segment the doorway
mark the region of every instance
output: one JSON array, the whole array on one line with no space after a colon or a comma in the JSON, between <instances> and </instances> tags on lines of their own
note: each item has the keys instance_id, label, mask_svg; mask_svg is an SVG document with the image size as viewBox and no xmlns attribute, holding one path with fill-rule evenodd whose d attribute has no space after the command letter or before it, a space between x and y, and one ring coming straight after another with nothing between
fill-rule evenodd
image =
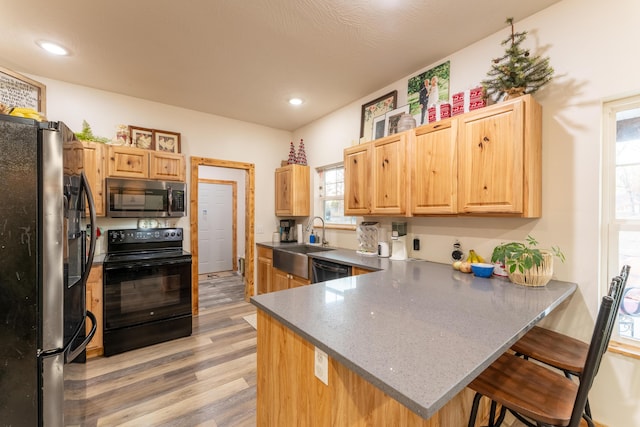
<instances>
[{"instance_id":1,"label":"doorway","mask_svg":"<svg viewBox=\"0 0 640 427\"><path fill-rule=\"evenodd\" d=\"M232 270L237 272L237 219L238 211L237 207L238 187L237 182L233 181L206 179L200 178L198 185L198 219L199 271L200 275Z\"/></svg>"},{"instance_id":2,"label":"doorway","mask_svg":"<svg viewBox=\"0 0 640 427\"><path fill-rule=\"evenodd\" d=\"M200 210L198 203L199 198L200 166L210 166L234 169L244 171L245 185L245 206L244 227L245 231L244 266L244 291L245 301L249 301L250 297L254 294L254 239L255 203L254 199L255 185L255 164L198 157L190 157L191 167L190 185L191 189L190 204L190 217L192 265L192 311L194 315L198 314L199 308L198 290L199 266L199 219L197 214Z\"/></svg>"}]
</instances>

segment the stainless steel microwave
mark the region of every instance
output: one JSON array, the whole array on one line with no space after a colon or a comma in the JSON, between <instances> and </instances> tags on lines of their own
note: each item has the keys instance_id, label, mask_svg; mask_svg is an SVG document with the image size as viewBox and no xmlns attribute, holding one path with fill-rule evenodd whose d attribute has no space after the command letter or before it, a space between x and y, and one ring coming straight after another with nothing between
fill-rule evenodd
<instances>
[{"instance_id":1,"label":"stainless steel microwave","mask_svg":"<svg viewBox=\"0 0 640 427\"><path fill-rule=\"evenodd\" d=\"M158 217L179 217L186 216L186 185L182 182L133 179L106 178L107 217L145 217L149 218Z\"/></svg>"}]
</instances>

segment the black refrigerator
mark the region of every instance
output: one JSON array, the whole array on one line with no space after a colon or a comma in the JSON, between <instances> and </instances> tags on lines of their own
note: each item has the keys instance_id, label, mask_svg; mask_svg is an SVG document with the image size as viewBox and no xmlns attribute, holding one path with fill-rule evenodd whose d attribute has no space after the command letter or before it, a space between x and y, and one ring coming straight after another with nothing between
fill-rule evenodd
<instances>
[{"instance_id":1,"label":"black refrigerator","mask_svg":"<svg viewBox=\"0 0 640 427\"><path fill-rule=\"evenodd\" d=\"M77 151L64 148L77 142L73 133L61 122L41 122L0 114L0 426L64 426L64 365L80 357L96 329L95 316L86 310L85 289L95 247L95 210L89 186L83 172L73 162Z\"/></svg>"}]
</instances>

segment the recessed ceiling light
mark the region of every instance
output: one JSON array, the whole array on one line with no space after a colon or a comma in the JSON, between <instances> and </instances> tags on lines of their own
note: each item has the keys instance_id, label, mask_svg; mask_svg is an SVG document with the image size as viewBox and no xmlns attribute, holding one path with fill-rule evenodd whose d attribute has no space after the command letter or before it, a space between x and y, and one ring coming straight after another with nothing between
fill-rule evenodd
<instances>
[{"instance_id":1,"label":"recessed ceiling light","mask_svg":"<svg viewBox=\"0 0 640 427\"><path fill-rule=\"evenodd\" d=\"M299 98L292 98L288 100L291 105L301 105L303 102L303 100Z\"/></svg>"},{"instance_id":2,"label":"recessed ceiling light","mask_svg":"<svg viewBox=\"0 0 640 427\"><path fill-rule=\"evenodd\" d=\"M37 44L43 49L52 54L60 56L65 56L69 54L68 50L61 46L55 43L46 41L38 41Z\"/></svg>"}]
</instances>

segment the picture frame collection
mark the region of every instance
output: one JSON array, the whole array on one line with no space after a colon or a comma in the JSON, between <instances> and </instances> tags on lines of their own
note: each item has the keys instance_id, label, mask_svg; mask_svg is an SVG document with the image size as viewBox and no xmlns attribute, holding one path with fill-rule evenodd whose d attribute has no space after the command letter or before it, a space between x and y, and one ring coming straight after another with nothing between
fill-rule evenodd
<instances>
[{"instance_id":1,"label":"picture frame collection","mask_svg":"<svg viewBox=\"0 0 640 427\"><path fill-rule=\"evenodd\" d=\"M450 62L447 61L434 67L409 78L407 84L406 105L398 106L398 100L397 91L390 92L362 105L360 131L360 142L367 142L397 133L397 125L401 115L407 113L414 117L418 126L427 123L426 112L427 108L449 99ZM427 82L432 86L428 88Z\"/></svg>"},{"instance_id":2,"label":"picture frame collection","mask_svg":"<svg viewBox=\"0 0 640 427\"><path fill-rule=\"evenodd\" d=\"M150 150L177 154L181 153L181 133L162 130L152 129L129 125L131 143L132 147Z\"/></svg>"}]
</instances>

